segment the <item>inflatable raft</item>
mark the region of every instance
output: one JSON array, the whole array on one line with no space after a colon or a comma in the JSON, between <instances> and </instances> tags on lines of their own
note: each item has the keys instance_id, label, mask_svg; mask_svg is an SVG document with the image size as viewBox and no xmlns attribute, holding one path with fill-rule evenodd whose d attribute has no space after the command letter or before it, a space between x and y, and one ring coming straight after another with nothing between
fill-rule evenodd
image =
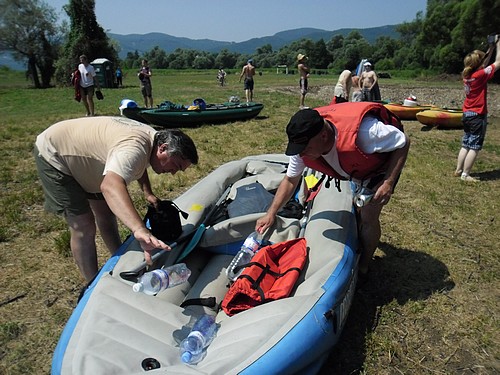
<instances>
[{"instance_id":1,"label":"inflatable raft","mask_svg":"<svg viewBox=\"0 0 500 375\"><path fill-rule=\"evenodd\" d=\"M230 288L225 270L244 240L254 229L256 220L263 214L258 212L229 215L231 203L237 202L241 189L258 182L267 192L275 192L286 170L288 158L283 155L260 155L224 164L177 198L174 203L190 214L186 220L182 218L184 243L180 238L170 252L161 252L156 257L155 268L183 261L192 272L188 282L163 291L154 296L133 292L129 277L143 265L143 253L133 236L127 239L116 254L103 266L96 278L86 290L66 325L54 353L51 374L176 374L313 374L317 372L340 337L353 299L357 277L357 227L349 182L322 184L311 201L306 202L306 184L302 183L295 200L305 207L298 217L290 218L280 214L275 223L265 234L264 239L275 244L304 236L307 244L307 261L289 297L265 303L230 316L218 307ZM187 335L194 321L203 314L215 315L218 328L216 336L207 349L205 358L196 365L187 365L180 360L179 344ZM217 303L205 305L185 303L209 298ZM308 169L303 181L321 178ZM251 206L256 211L265 210Z\"/></svg>"}]
</instances>

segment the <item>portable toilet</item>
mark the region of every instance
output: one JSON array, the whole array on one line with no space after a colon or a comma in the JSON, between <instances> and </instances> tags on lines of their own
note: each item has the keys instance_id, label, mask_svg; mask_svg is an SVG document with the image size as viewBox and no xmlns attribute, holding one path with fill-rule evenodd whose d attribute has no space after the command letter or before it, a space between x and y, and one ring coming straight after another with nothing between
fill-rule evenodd
<instances>
[{"instance_id":1,"label":"portable toilet","mask_svg":"<svg viewBox=\"0 0 500 375\"><path fill-rule=\"evenodd\" d=\"M104 88L115 88L115 78L114 74L113 63L109 60L105 58L99 58L94 60L90 64L95 68L96 76L99 81L100 86Z\"/></svg>"}]
</instances>

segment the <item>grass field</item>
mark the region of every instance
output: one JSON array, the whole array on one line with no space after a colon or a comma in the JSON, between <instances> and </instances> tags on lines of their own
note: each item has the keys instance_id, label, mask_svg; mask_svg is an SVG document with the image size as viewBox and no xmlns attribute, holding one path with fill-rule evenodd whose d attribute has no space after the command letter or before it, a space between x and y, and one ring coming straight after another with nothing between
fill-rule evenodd
<instances>
[{"instance_id":1,"label":"grass field","mask_svg":"<svg viewBox=\"0 0 500 375\"><path fill-rule=\"evenodd\" d=\"M461 130L440 130L423 128L418 122L405 122L405 128L413 142L409 156L395 195L382 214L383 236L372 267L370 282L357 293L342 338L320 374L496 374L500 372L499 325L499 258L500 114L492 113L485 146L474 168L475 175L483 180L477 184L466 184L451 176L460 144ZM55 122L85 114L83 105L74 101L72 88L32 89L21 74L0 70L0 174L1 178L0 223L0 374L46 374L50 372L51 357L60 334L75 305L84 283L69 255L67 231L61 218L44 213L42 192L37 177L31 152L36 135ZM266 105L258 118L248 121L185 130L199 146L200 164L174 176L151 176L154 190L161 198L174 198L224 162L255 154L283 152L286 142L284 129L290 117L298 108L298 77L266 72L255 80L255 100ZM155 105L166 99L176 103L188 104L200 96L207 102L224 102L232 95L245 96L235 74L228 75L228 86L221 88L216 85L216 72L184 72L158 71L153 78ZM127 97L141 103L137 78L130 72L122 89L104 89L105 100L96 102L97 115L117 115L120 100ZM393 79L380 81L383 93L400 86L461 89L459 82L443 82L438 79L409 81ZM310 78L311 91L305 103L311 106L328 104L321 90L333 87L337 76L323 75ZM144 214L146 205L134 183L130 188L137 208ZM99 260L102 265L109 256L99 240ZM490 94L498 98L499 86L490 85ZM122 228L123 237L128 231Z\"/></svg>"}]
</instances>

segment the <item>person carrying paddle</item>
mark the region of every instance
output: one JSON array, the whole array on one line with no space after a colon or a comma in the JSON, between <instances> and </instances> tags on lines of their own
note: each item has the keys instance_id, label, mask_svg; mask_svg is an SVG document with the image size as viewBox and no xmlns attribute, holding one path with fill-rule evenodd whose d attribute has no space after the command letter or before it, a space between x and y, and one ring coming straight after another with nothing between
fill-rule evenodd
<instances>
[{"instance_id":1,"label":"person carrying paddle","mask_svg":"<svg viewBox=\"0 0 500 375\"><path fill-rule=\"evenodd\" d=\"M290 162L285 175L265 216L258 218L255 229L263 234L274 223L277 213L290 198L301 180L304 169L310 167L336 179L349 180L359 186L365 187L375 192L371 201L358 209L358 220L360 247L362 251L359 266L359 276L366 279L370 262L379 242L381 231L379 218L383 207L389 202L406 160L410 144L409 139L403 131L400 121L392 115L380 103L346 102L313 109L300 110L293 116L287 126L288 144L285 154L290 156ZM336 199L333 191L331 199Z\"/></svg>"},{"instance_id":2,"label":"person carrying paddle","mask_svg":"<svg viewBox=\"0 0 500 375\"><path fill-rule=\"evenodd\" d=\"M148 61L144 58L141 63L142 64L141 68L138 73L138 77L140 81L140 85L141 93L144 99L145 107L148 108L153 108L152 84L151 81L152 72L148 65Z\"/></svg>"},{"instance_id":3,"label":"person carrying paddle","mask_svg":"<svg viewBox=\"0 0 500 375\"><path fill-rule=\"evenodd\" d=\"M464 69L462 73L463 81L466 97L463 104L463 114L462 121L464 129L464 134L462 138L462 145L458 155L456 169L454 173L454 177L461 177L461 180L468 182L479 182L478 178L470 176L470 172L479 152L482 148L484 142L487 126L487 82L492 79L495 73L500 67L500 40L497 35L496 43L491 43L486 55L483 51L477 50L469 53L464 59ZM496 45L496 56L495 60L491 65L485 66L488 62L495 48Z\"/></svg>"},{"instance_id":4,"label":"person carrying paddle","mask_svg":"<svg viewBox=\"0 0 500 375\"><path fill-rule=\"evenodd\" d=\"M82 275L87 282L91 281L98 271L95 237L97 226L104 242L112 255L122 244L118 231L117 218L130 229L144 251L146 262L151 263L151 251L158 248L169 250L169 246L154 236L146 227L143 220L135 208L127 187L133 181L137 179L147 201L153 205L157 205L159 200L152 190L147 170L148 166L157 174L169 173L174 174L198 163L198 154L194 143L191 138L178 129L172 129L157 131L150 127L129 119L104 117L80 118L58 122L37 136L34 152L38 173L45 195L45 209L50 212L61 214L65 219L69 227L71 237L70 246L76 263Z\"/></svg>"}]
</instances>

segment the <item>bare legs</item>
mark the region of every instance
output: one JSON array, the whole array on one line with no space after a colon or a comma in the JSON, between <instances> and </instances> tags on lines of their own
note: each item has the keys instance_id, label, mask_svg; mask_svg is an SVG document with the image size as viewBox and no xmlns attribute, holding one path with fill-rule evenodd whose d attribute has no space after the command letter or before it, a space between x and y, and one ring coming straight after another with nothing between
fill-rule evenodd
<instances>
[{"instance_id":1,"label":"bare legs","mask_svg":"<svg viewBox=\"0 0 500 375\"><path fill-rule=\"evenodd\" d=\"M90 282L96 274L98 270L97 256L95 239L96 233L96 222L104 242L112 255L121 244L116 218L109 208L104 200L90 200L91 207L93 211L79 216L67 216L66 220L70 228L71 240L70 244L74 259L81 273L87 282Z\"/></svg>"},{"instance_id":2,"label":"bare legs","mask_svg":"<svg viewBox=\"0 0 500 375\"><path fill-rule=\"evenodd\" d=\"M462 180L471 181L475 178L470 177L470 172L479 152L478 150L469 149L462 147L459 152L457 161L457 165L455 173L455 177L461 175Z\"/></svg>"},{"instance_id":3,"label":"bare legs","mask_svg":"<svg viewBox=\"0 0 500 375\"><path fill-rule=\"evenodd\" d=\"M95 112L94 108L93 95L88 95L83 93L82 92L81 99L86 109L87 116L94 116Z\"/></svg>"},{"instance_id":4,"label":"bare legs","mask_svg":"<svg viewBox=\"0 0 500 375\"><path fill-rule=\"evenodd\" d=\"M380 218L380 214L384 206L380 204L368 204L359 210L359 215L360 221L358 225L360 244L362 251L361 258L360 256L359 270L362 274L366 274L368 271L370 262L377 247L381 236Z\"/></svg>"}]
</instances>

